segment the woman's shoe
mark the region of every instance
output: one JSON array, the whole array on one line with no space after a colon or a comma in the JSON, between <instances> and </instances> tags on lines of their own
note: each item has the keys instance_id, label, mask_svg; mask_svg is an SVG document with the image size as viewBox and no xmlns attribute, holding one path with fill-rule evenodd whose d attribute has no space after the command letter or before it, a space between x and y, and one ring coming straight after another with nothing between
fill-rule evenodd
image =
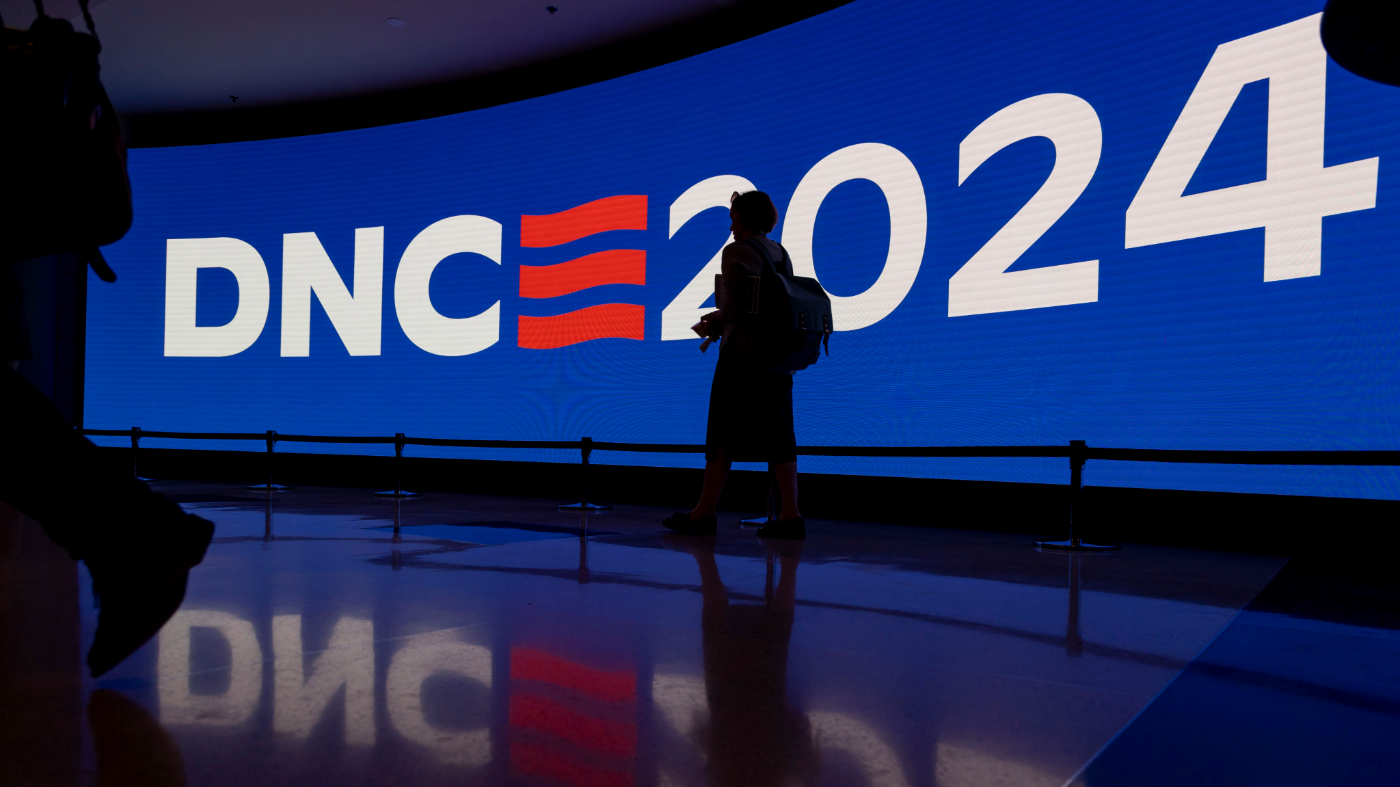
<instances>
[{"instance_id":1,"label":"woman's shoe","mask_svg":"<svg viewBox=\"0 0 1400 787\"><path fill-rule=\"evenodd\" d=\"M805 520L801 517L781 519L758 529L756 534L760 537L778 539L805 539L806 535L805 528Z\"/></svg>"},{"instance_id":2,"label":"woman's shoe","mask_svg":"<svg viewBox=\"0 0 1400 787\"><path fill-rule=\"evenodd\" d=\"M691 519L689 512L678 512L662 520L662 525L673 532L688 535L715 535L717 527L717 520L714 514L698 519Z\"/></svg>"},{"instance_id":3,"label":"woman's shoe","mask_svg":"<svg viewBox=\"0 0 1400 787\"><path fill-rule=\"evenodd\" d=\"M663 543L674 552L686 554L699 558L714 555L716 541L715 537L699 537L683 535L675 533L666 533L661 536Z\"/></svg>"}]
</instances>

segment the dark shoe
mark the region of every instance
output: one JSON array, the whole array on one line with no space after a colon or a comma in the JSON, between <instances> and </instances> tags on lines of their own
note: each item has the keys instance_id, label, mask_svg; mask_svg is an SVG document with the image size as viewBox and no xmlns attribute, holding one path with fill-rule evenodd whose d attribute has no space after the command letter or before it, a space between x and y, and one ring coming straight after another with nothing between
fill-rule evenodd
<instances>
[{"instance_id":1,"label":"dark shoe","mask_svg":"<svg viewBox=\"0 0 1400 787\"><path fill-rule=\"evenodd\" d=\"M214 533L213 524L197 516L187 515L148 553L94 557L87 560L93 579L93 590L99 601L100 608L97 632L87 660L92 676L98 677L110 670L153 637L178 609L184 598L189 570L201 562Z\"/></svg>"},{"instance_id":2,"label":"dark shoe","mask_svg":"<svg viewBox=\"0 0 1400 787\"><path fill-rule=\"evenodd\" d=\"M688 535L715 535L717 527L717 520L713 514L700 519L691 520L689 512L678 512L662 520L664 527L677 533Z\"/></svg>"},{"instance_id":3,"label":"dark shoe","mask_svg":"<svg viewBox=\"0 0 1400 787\"><path fill-rule=\"evenodd\" d=\"M662 540L672 551L690 555L694 557L714 556L716 538L712 537L698 537L694 535L684 535L673 533L662 534Z\"/></svg>"},{"instance_id":4,"label":"dark shoe","mask_svg":"<svg viewBox=\"0 0 1400 787\"><path fill-rule=\"evenodd\" d=\"M756 534L760 537L778 539L805 539L806 535L805 528L805 520L801 517L786 519L781 519L758 529Z\"/></svg>"}]
</instances>

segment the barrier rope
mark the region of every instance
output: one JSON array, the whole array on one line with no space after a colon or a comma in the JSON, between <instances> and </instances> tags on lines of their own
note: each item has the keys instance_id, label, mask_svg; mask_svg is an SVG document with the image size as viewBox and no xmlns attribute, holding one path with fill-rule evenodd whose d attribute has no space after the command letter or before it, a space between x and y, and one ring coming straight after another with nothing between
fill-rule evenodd
<instances>
[{"instance_id":1,"label":"barrier rope","mask_svg":"<svg viewBox=\"0 0 1400 787\"><path fill-rule=\"evenodd\" d=\"M1400 450L1242 450L1113 448L1085 447L1077 454L1085 459L1170 463L1340 466L1400 466ZM896 446L797 446L796 453L803 456L891 458L1068 458L1076 455L1072 448L1065 446L954 446L930 447ZM403 437L403 445L475 448L583 450L586 442L579 440L498 440ZM704 445L588 441L587 445L591 450L643 453L704 454ZM395 445L398 438L391 436L339 436L275 434L278 442ZM267 441L267 433L141 431L142 438ZM90 436L130 437L134 430L82 429L80 433Z\"/></svg>"},{"instance_id":2,"label":"barrier rope","mask_svg":"<svg viewBox=\"0 0 1400 787\"><path fill-rule=\"evenodd\" d=\"M1400 466L1400 451L1382 450L1220 450L1089 448L1084 441L1070 441L1069 446L988 446L914 447L798 446L795 453L804 456L894 458L946 458L1068 458L1070 466L1068 538L1034 541L1037 548L1075 552L1102 552L1120 549L1121 544L1088 542L1075 533L1076 501L1082 489L1082 471L1087 460L1248 465L1343 466ZM402 489L403 446L410 445L475 448L579 450L582 462L580 502L560 505L560 511L593 512L607 510L612 506L589 502L589 457L594 450L645 453L704 454L704 445L596 442L587 436L578 441L520 440L477 440L438 438L410 438L401 433L393 437L285 435L272 431L261 433L214 433L148 431L135 427L127 430L78 429L83 435L130 437L133 453L133 473L140 479L136 457L141 437L172 439L243 440L266 443L269 481L247 487L271 493L292 488L273 483L273 464L276 442L348 444L389 444L395 446L396 485L393 491L375 494L400 498L419 495Z\"/></svg>"}]
</instances>

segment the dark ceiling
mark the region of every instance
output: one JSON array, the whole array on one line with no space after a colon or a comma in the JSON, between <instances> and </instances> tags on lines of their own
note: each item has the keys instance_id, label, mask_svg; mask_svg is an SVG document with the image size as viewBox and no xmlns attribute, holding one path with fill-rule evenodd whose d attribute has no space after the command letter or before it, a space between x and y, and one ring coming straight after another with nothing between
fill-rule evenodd
<instances>
[{"instance_id":1,"label":"dark ceiling","mask_svg":"<svg viewBox=\"0 0 1400 787\"><path fill-rule=\"evenodd\" d=\"M755 35L842 4L830 1L754 0L421 0L95 0L90 4L103 46L103 80L116 107L128 119L134 146L202 143L310 133L376 125L466 110L571 88L675 60ZM36 17L32 0L0 0L6 26L27 27ZM77 0L45 0L46 13L82 24Z\"/></svg>"}]
</instances>

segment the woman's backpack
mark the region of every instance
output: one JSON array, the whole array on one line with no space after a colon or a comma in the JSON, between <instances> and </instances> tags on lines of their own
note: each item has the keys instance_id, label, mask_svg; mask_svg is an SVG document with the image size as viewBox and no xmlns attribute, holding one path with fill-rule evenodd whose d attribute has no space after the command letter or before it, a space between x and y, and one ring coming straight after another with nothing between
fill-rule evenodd
<instances>
[{"instance_id":1,"label":"woman's backpack","mask_svg":"<svg viewBox=\"0 0 1400 787\"><path fill-rule=\"evenodd\" d=\"M0 142L7 154L3 208L0 212L0 263L75 251L106 281L116 278L96 248L120 240L132 223L132 207L125 152L117 117L98 77L99 43L95 36L76 32L66 20L46 16L41 13L27 32L3 27L3 49L0 53ZM80 0L89 28L93 28L86 0Z\"/></svg>"},{"instance_id":2,"label":"woman's backpack","mask_svg":"<svg viewBox=\"0 0 1400 787\"><path fill-rule=\"evenodd\" d=\"M778 266L762 243L751 237L742 241L759 254L764 263L755 292L746 326L751 353L761 365L773 372L793 372L803 370L817 361L825 345L829 356L829 338L833 328L830 299L816 279L793 275L791 260L783 248L783 266Z\"/></svg>"}]
</instances>

